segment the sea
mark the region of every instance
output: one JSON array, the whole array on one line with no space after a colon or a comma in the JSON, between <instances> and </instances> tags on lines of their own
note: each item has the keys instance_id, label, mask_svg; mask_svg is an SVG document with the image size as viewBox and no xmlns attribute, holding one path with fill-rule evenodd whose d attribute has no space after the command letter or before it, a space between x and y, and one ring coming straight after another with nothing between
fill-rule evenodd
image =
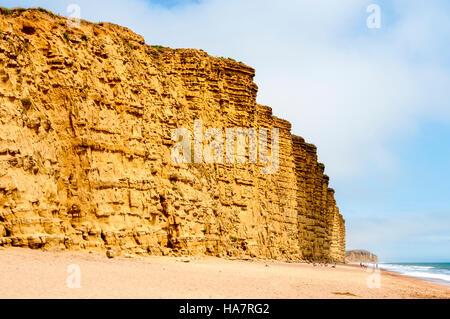
<instances>
[{"instance_id":1,"label":"sea","mask_svg":"<svg viewBox=\"0 0 450 319\"><path fill-rule=\"evenodd\" d=\"M395 272L400 274L418 278L429 281L445 285L450 286L450 263L380 263L379 268L389 271Z\"/></svg>"}]
</instances>

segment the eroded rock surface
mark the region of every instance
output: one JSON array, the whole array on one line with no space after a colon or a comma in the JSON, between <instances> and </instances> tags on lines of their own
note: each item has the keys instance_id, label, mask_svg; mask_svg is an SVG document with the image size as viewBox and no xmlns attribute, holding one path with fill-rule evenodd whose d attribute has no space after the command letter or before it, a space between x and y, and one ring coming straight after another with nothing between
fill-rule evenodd
<instances>
[{"instance_id":1,"label":"eroded rock surface","mask_svg":"<svg viewBox=\"0 0 450 319\"><path fill-rule=\"evenodd\" d=\"M295 260L328 260L345 262L345 227L322 164L318 163L315 146L290 133L291 124L272 115L271 108L256 104L257 87L253 81L255 71L246 65L227 59L211 57L201 50L164 48L146 45L142 37L123 27L106 23L97 24L82 21L80 28L68 28L66 19L41 10L28 10L1 14L0 26L0 246L19 246L37 249L51 247L94 250L113 250L118 253L161 255L207 255ZM171 159L171 149L176 142L170 139L173 128L185 127L192 131L195 119L201 119L203 126L223 129L233 127L280 128L279 168L276 174L261 174L261 164L238 163L230 164L175 164Z\"/></svg>"}]
</instances>

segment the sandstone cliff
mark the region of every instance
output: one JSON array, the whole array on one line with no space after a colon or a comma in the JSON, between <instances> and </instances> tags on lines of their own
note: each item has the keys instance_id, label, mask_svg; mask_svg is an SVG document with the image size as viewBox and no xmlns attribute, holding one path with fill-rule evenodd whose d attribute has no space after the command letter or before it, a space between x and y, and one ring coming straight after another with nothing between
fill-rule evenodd
<instances>
[{"instance_id":1,"label":"sandstone cliff","mask_svg":"<svg viewBox=\"0 0 450 319\"><path fill-rule=\"evenodd\" d=\"M370 262L378 262L378 257L372 253L368 251L364 250L348 250L350 251L346 251L346 257L345 259L347 263L356 263L365 262L363 263Z\"/></svg>"},{"instance_id":2,"label":"sandstone cliff","mask_svg":"<svg viewBox=\"0 0 450 319\"><path fill-rule=\"evenodd\" d=\"M65 18L37 9L1 13L0 28L0 245L39 248L53 247L94 250L111 248L120 253L163 255L209 255L297 260L321 260L345 262L345 226L324 172L324 165L318 162L315 146L290 133L291 124L272 115L271 108L256 104L257 87L253 81L255 71L247 66L229 59L211 57L201 50L172 49L146 45L142 37L123 27L111 24L82 22L80 28L68 28ZM201 119L206 128L253 127L280 128L279 169L276 174L261 174L258 164L174 164L170 157L172 145L171 131L179 127L193 128L194 119Z\"/></svg>"}]
</instances>

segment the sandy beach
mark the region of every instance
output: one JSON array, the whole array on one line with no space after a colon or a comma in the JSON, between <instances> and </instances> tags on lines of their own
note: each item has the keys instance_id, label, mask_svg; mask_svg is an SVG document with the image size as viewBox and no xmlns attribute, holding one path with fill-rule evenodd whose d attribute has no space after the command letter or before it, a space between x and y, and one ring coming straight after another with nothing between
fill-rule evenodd
<instances>
[{"instance_id":1,"label":"sandy beach","mask_svg":"<svg viewBox=\"0 0 450 319\"><path fill-rule=\"evenodd\" d=\"M290 263L267 261L253 261L229 260L210 257L201 258L149 257L117 257L109 260L104 254L81 252L47 252L16 248L0 248L0 298L240 298L409 298L450 298L450 287L440 285L384 271L380 273L379 288L368 286L378 286L368 279L372 274L358 266L346 265L339 265L335 268L325 267L314 267L310 264ZM80 270L80 288L69 288L73 283L74 268Z\"/></svg>"}]
</instances>

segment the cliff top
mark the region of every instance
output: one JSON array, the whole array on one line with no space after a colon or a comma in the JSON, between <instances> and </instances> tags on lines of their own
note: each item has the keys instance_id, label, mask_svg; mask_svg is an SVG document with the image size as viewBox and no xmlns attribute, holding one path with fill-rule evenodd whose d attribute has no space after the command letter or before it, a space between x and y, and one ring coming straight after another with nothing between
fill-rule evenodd
<instances>
[{"instance_id":1,"label":"cliff top","mask_svg":"<svg viewBox=\"0 0 450 319\"><path fill-rule=\"evenodd\" d=\"M15 8L9 9L4 7L0 7L0 16L23 19L23 25L22 32L30 35L43 30L50 28L56 31L55 29L65 29L62 36L71 42L78 42L77 36L86 41L90 38L96 37L104 33L113 32L120 36L133 50L137 50L141 48L146 50L148 54L155 58L175 52L180 51L188 51L195 55L216 59L228 67L255 76L255 69L239 61L237 61L232 58L218 57L211 56L202 49L184 48L179 48L175 49L155 44L147 44L142 36L135 33L126 27L121 26L110 22L100 22L96 23L80 19L80 28L70 28L67 24L67 17L55 14L48 10L40 7L34 8ZM12 24L0 24L0 33L15 31ZM32 24L39 19L39 24Z\"/></svg>"}]
</instances>

